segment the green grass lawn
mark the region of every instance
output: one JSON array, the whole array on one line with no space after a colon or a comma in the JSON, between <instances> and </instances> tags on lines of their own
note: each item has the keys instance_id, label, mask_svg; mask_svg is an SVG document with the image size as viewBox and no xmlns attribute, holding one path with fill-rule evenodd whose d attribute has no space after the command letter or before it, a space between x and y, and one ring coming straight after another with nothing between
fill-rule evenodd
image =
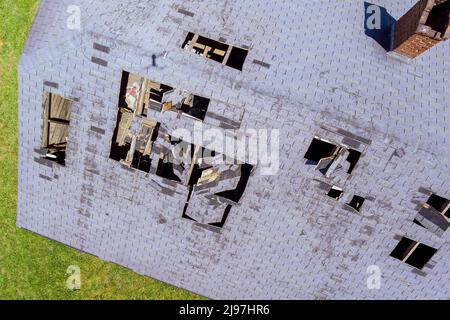
<instances>
[{"instance_id":1,"label":"green grass lawn","mask_svg":"<svg viewBox=\"0 0 450 320\"><path fill-rule=\"evenodd\" d=\"M198 299L198 296L185 291L139 275L119 266L100 260L16 227L17 160L17 64L24 43L38 5L38 0L0 0L0 299ZM82 286L79 291L69 291L65 285L69 275L65 272L70 265L80 266Z\"/></svg>"}]
</instances>

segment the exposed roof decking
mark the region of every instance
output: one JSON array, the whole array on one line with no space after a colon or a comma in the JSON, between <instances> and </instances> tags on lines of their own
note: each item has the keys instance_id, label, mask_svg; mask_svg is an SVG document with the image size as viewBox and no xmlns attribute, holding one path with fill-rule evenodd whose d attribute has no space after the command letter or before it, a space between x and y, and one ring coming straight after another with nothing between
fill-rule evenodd
<instances>
[{"instance_id":1,"label":"exposed roof decking","mask_svg":"<svg viewBox=\"0 0 450 320\"><path fill-rule=\"evenodd\" d=\"M417 207L427 199L421 187L447 197L450 186L449 114L448 110L450 70L448 43L442 43L408 65L388 57L382 48L363 33L364 4L356 1L246 1L224 6L222 1L149 1L149 6L138 0L96 2L76 0L60 1L43 0L23 56L20 72L20 128L19 225L140 272L215 298L245 297L256 298L364 298L434 297L434 288L441 288L440 297L449 298L450 288L441 286L448 277L449 232L438 237L414 226L412 221L417 213ZM136 171L130 171L107 159L117 114L117 102L122 69L137 73L143 77L212 98L210 109L216 114L242 123L242 128L281 128L280 159L284 169L272 178L256 175L250 180L241 205L233 208L222 234L211 233L180 218L187 191L176 186L170 196L163 193L169 187L165 182ZM327 197L317 181L321 176L304 164L303 157L314 135L343 141L345 130L369 141L362 158L349 179L334 180L345 192L341 203ZM41 110L42 83L47 80L59 83L58 89L44 87L69 98L77 97L72 116L67 166L48 168L34 162L35 148L39 146ZM188 30L216 39L225 38L228 44L249 46L249 53L242 73L185 51L180 47ZM403 234L439 249L425 278L388 256L397 242L393 236ZM365 286L367 266L378 263L385 275L382 290L369 292ZM66 29L68 4L82 5L82 31ZM398 18L416 1L376 1ZM343 206L353 193L367 197L360 214L346 210ZM192 128L192 122L164 115L171 126ZM110 54L93 49L93 42L110 47ZM167 58L157 57L157 68L152 67L152 55L165 52ZM107 68L91 62L92 56L107 61ZM40 182L37 172L50 177L52 182ZM193 18L178 12L179 7L192 12ZM60 194L65 201L51 202L55 194ZM269 68L253 63L254 59L270 64ZM92 126L99 127L104 134L92 131Z\"/></svg>"}]
</instances>

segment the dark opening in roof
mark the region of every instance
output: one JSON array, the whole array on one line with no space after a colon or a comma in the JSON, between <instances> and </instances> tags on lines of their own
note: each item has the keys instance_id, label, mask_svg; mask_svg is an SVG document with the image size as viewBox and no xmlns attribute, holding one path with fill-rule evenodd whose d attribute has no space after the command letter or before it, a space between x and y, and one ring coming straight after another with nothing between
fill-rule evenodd
<instances>
[{"instance_id":1,"label":"dark opening in roof","mask_svg":"<svg viewBox=\"0 0 450 320\"><path fill-rule=\"evenodd\" d=\"M236 69L242 71L245 60L248 54L248 50L242 49L237 47L233 47L231 51L230 55L227 61L226 65Z\"/></svg>"},{"instance_id":2,"label":"dark opening in roof","mask_svg":"<svg viewBox=\"0 0 450 320\"><path fill-rule=\"evenodd\" d=\"M360 196L355 195L352 199L348 205L358 211L360 211L361 208L365 200L366 199Z\"/></svg>"},{"instance_id":3,"label":"dark opening in roof","mask_svg":"<svg viewBox=\"0 0 450 320\"><path fill-rule=\"evenodd\" d=\"M195 118L202 121L205 119L207 113L208 107L210 103L210 99L195 95L194 96L193 94L191 99L186 99L183 103L181 107L181 111L185 114Z\"/></svg>"},{"instance_id":4,"label":"dark opening in roof","mask_svg":"<svg viewBox=\"0 0 450 320\"><path fill-rule=\"evenodd\" d=\"M449 200L439 196L435 194L432 194L426 203L438 211L444 213L444 211L448 206L450 202Z\"/></svg>"},{"instance_id":5,"label":"dark opening in roof","mask_svg":"<svg viewBox=\"0 0 450 320\"><path fill-rule=\"evenodd\" d=\"M437 251L437 249L431 247L417 242L405 237L403 237L395 248L390 255L418 269L422 269L429 261Z\"/></svg>"},{"instance_id":6,"label":"dark opening in roof","mask_svg":"<svg viewBox=\"0 0 450 320\"><path fill-rule=\"evenodd\" d=\"M158 176L174 181L181 182L181 180L174 172L174 168L173 163L169 162L166 162L162 159L160 159L158 165L156 173Z\"/></svg>"},{"instance_id":7,"label":"dark opening in roof","mask_svg":"<svg viewBox=\"0 0 450 320\"><path fill-rule=\"evenodd\" d=\"M413 222L414 223L418 225L423 228L427 228L425 226L416 219L414 219Z\"/></svg>"},{"instance_id":8,"label":"dark opening in roof","mask_svg":"<svg viewBox=\"0 0 450 320\"><path fill-rule=\"evenodd\" d=\"M403 237L397 245L390 255L393 257L403 261L404 259L411 250L416 244L416 241L414 241L408 238L404 237Z\"/></svg>"},{"instance_id":9,"label":"dark opening in roof","mask_svg":"<svg viewBox=\"0 0 450 320\"><path fill-rule=\"evenodd\" d=\"M359 160L361 156L361 152L357 151L358 150L349 149L349 154L347 158L347 160L350 164L350 166L348 170L348 174L351 174Z\"/></svg>"},{"instance_id":10,"label":"dark opening in roof","mask_svg":"<svg viewBox=\"0 0 450 320\"><path fill-rule=\"evenodd\" d=\"M128 104L126 102L126 98L127 86L129 81L130 73L126 71L123 71L122 74L120 90L119 94L119 98L118 107L121 108L128 108Z\"/></svg>"},{"instance_id":11,"label":"dark opening in roof","mask_svg":"<svg viewBox=\"0 0 450 320\"><path fill-rule=\"evenodd\" d=\"M328 157L333 156L335 150L336 150L337 146L331 143L315 138L314 138L311 144L304 157L305 158L312 163L315 164L319 163L320 160Z\"/></svg>"},{"instance_id":12,"label":"dark opening in roof","mask_svg":"<svg viewBox=\"0 0 450 320\"><path fill-rule=\"evenodd\" d=\"M197 43L210 47L214 49L218 49L223 51L227 51L229 47L227 44L214 40L201 36L199 36L197 42Z\"/></svg>"},{"instance_id":13,"label":"dark opening in roof","mask_svg":"<svg viewBox=\"0 0 450 320\"><path fill-rule=\"evenodd\" d=\"M438 250L423 244L419 244L418 246L406 261L406 263L415 267L419 269L421 269L424 267L437 251Z\"/></svg>"},{"instance_id":14,"label":"dark opening in roof","mask_svg":"<svg viewBox=\"0 0 450 320\"><path fill-rule=\"evenodd\" d=\"M248 54L248 50L242 48L231 46L231 45L189 32L185 40L182 45L182 49L192 52L230 67L241 71Z\"/></svg>"},{"instance_id":15,"label":"dark opening in roof","mask_svg":"<svg viewBox=\"0 0 450 320\"><path fill-rule=\"evenodd\" d=\"M426 22L426 25L430 27L434 30L441 33L441 34L445 34L446 31L449 26L450 14L450 1L446 1L434 6L430 13Z\"/></svg>"},{"instance_id":16,"label":"dark opening in roof","mask_svg":"<svg viewBox=\"0 0 450 320\"><path fill-rule=\"evenodd\" d=\"M194 164L188 183L189 186L193 186L197 185L199 180L202 176L203 172L212 168L212 166L208 166L204 168L200 168L199 164Z\"/></svg>"},{"instance_id":17,"label":"dark opening in roof","mask_svg":"<svg viewBox=\"0 0 450 320\"><path fill-rule=\"evenodd\" d=\"M195 35L194 33L190 32L188 32L187 36L184 42L183 43L182 48L186 48L186 47L191 40L193 40L193 39Z\"/></svg>"},{"instance_id":18,"label":"dark opening in roof","mask_svg":"<svg viewBox=\"0 0 450 320\"><path fill-rule=\"evenodd\" d=\"M216 195L227 199L232 201L236 203L238 203L242 197L247 185L252 171L254 167L255 166L248 164L245 163L241 165L241 176L236 188L234 190L230 190L217 193Z\"/></svg>"},{"instance_id":19,"label":"dark opening in roof","mask_svg":"<svg viewBox=\"0 0 450 320\"><path fill-rule=\"evenodd\" d=\"M151 159L149 155L145 155L145 156L140 152L135 150L134 155L132 162L132 167L145 172L148 173L150 172L151 166Z\"/></svg>"},{"instance_id":20,"label":"dark opening in roof","mask_svg":"<svg viewBox=\"0 0 450 320\"><path fill-rule=\"evenodd\" d=\"M343 190L335 186L333 186L327 194L328 196L337 200L339 200L343 193Z\"/></svg>"},{"instance_id":21,"label":"dark opening in roof","mask_svg":"<svg viewBox=\"0 0 450 320\"><path fill-rule=\"evenodd\" d=\"M223 227L227 219L232 208L232 205L227 205L227 206L224 211L224 213L220 222L216 223L212 223L209 225L214 226L219 228L223 228Z\"/></svg>"}]
</instances>

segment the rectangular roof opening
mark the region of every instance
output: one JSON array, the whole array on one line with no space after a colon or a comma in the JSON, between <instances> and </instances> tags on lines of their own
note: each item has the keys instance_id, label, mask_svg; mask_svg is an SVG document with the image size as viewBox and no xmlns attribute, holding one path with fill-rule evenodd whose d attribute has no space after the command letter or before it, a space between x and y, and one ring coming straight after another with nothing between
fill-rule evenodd
<instances>
[{"instance_id":1,"label":"rectangular roof opening","mask_svg":"<svg viewBox=\"0 0 450 320\"><path fill-rule=\"evenodd\" d=\"M450 201L447 199L442 197L435 194L431 194L427 201L420 209L418 213L415 218L416 223L434 233L440 237L450 226Z\"/></svg>"},{"instance_id":2,"label":"rectangular roof opening","mask_svg":"<svg viewBox=\"0 0 450 320\"><path fill-rule=\"evenodd\" d=\"M44 92L44 113L43 117L44 121L42 136L42 148L47 149L46 159L56 162L61 165L65 166L66 153L66 149L69 137L69 132L70 118L72 110L72 101L55 94L47 92Z\"/></svg>"},{"instance_id":3,"label":"rectangular roof opening","mask_svg":"<svg viewBox=\"0 0 450 320\"><path fill-rule=\"evenodd\" d=\"M390 255L395 258L400 260L418 269L422 269L429 261L437 251L437 249L431 247L405 237L403 237L399 242Z\"/></svg>"},{"instance_id":4,"label":"rectangular roof opening","mask_svg":"<svg viewBox=\"0 0 450 320\"><path fill-rule=\"evenodd\" d=\"M191 32L189 32L181 47L186 50L235 69L242 71L244 63L248 54L248 50L238 47L229 45L223 42L217 41Z\"/></svg>"},{"instance_id":5,"label":"rectangular roof opening","mask_svg":"<svg viewBox=\"0 0 450 320\"><path fill-rule=\"evenodd\" d=\"M334 157L335 152L338 147L334 144L323 139L315 137L311 143L304 157L307 161L308 159L307 164L317 165L322 159L326 159Z\"/></svg>"},{"instance_id":6,"label":"rectangular roof opening","mask_svg":"<svg viewBox=\"0 0 450 320\"><path fill-rule=\"evenodd\" d=\"M229 57L226 64L228 66L236 69L242 71L244 63L248 54L248 50L236 47L232 47Z\"/></svg>"},{"instance_id":7,"label":"rectangular roof opening","mask_svg":"<svg viewBox=\"0 0 450 320\"><path fill-rule=\"evenodd\" d=\"M330 197L336 200L338 200L342 197L343 193L343 190L341 188L334 186L332 186L332 187L327 194Z\"/></svg>"},{"instance_id":8,"label":"rectangular roof opening","mask_svg":"<svg viewBox=\"0 0 450 320\"><path fill-rule=\"evenodd\" d=\"M362 155L362 152L352 149L345 145L337 143L334 143L316 136L313 139L304 157L307 165L315 165L317 170L321 172L324 176L331 177L345 172L350 175L354 170Z\"/></svg>"},{"instance_id":9,"label":"rectangular roof opening","mask_svg":"<svg viewBox=\"0 0 450 320\"><path fill-rule=\"evenodd\" d=\"M359 212L365 200L365 198L360 196L355 195L352 199L347 205L353 208L357 211Z\"/></svg>"}]
</instances>

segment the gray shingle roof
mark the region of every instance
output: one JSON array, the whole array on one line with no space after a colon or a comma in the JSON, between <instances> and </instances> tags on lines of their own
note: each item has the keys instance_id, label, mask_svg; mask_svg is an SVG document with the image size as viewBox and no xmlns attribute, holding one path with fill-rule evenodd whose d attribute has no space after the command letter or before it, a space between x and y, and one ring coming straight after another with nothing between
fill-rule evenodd
<instances>
[{"instance_id":1,"label":"gray shingle roof","mask_svg":"<svg viewBox=\"0 0 450 320\"><path fill-rule=\"evenodd\" d=\"M360 1L182 1L123 1L43 0L22 56L19 75L19 190L18 225L136 271L214 298L450 298L449 276L450 244L448 232L439 236L411 222L431 191L450 198L449 65L449 43L441 43L409 64L393 59L374 41L364 34L364 3ZM210 112L241 124L241 128L280 128L280 173L274 176L260 176L258 170L250 181L240 205L234 207L224 228L217 234L180 218L187 191L178 185L170 196L160 193L165 182L136 171L125 170L116 162L108 159L112 134L116 124L118 91L123 68L144 77L211 98ZM36 160L40 142L43 89L76 100L72 117L66 167L47 166ZM303 156L315 135L339 142L357 141L364 155L351 176L328 179L304 164ZM188 30L250 49L242 72L182 50L181 46ZM398 235L404 235L439 249L428 266L418 271L388 256L398 241ZM378 264L383 274L381 290L368 290L366 268ZM416 2L377 0L397 19ZM68 5L78 5L81 9L81 30L67 29ZM354 194L363 196L367 199L359 213L350 210L345 204ZM324 195L331 184L344 188L344 197L338 202ZM168 130L179 127L192 128L192 122L167 115ZM157 55L157 67L152 67L152 55ZM44 86L45 81L56 83L56 87Z\"/></svg>"}]
</instances>

